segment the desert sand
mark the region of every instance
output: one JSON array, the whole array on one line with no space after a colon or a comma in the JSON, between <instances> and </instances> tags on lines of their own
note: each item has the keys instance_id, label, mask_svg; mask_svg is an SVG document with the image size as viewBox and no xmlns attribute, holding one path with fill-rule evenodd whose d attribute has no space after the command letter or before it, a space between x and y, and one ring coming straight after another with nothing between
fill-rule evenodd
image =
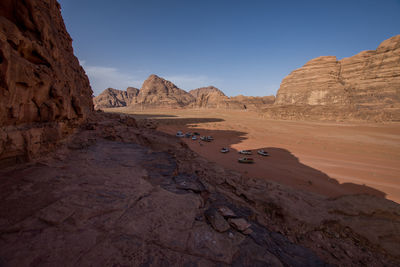
<instances>
[{"instance_id":1,"label":"desert sand","mask_svg":"<svg viewBox=\"0 0 400 267\"><path fill-rule=\"evenodd\" d=\"M113 112L120 112L132 114L138 119L152 119L157 121L159 131L174 134L179 130L186 132L198 132L202 135L212 135L215 140L209 143L196 141L186 138L181 138L190 148L202 156L227 168L241 172L245 177L270 180L296 188L330 197L351 194L370 194L387 198L400 204L400 123L369 123L361 122L357 123L268 120L254 112L246 111L204 109L192 110L156 110L134 111L124 108L107 110ZM243 149L251 149L256 163L251 165L240 164L236 161L240 156L237 151ZM270 153L270 157L262 157L255 152L259 149L264 149ZM225 155L218 151L223 147L229 147L231 151Z\"/></svg>"}]
</instances>

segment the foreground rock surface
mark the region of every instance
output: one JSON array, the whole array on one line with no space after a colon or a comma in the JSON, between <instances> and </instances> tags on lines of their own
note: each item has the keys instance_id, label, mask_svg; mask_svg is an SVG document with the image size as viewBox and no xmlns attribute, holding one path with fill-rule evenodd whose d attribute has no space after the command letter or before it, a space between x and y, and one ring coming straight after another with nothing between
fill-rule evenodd
<instances>
[{"instance_id":1,"label":"foreground rock surface","mask_svg":"<svg viewBox=\"0 0 400 267\"><path fill-rule=\"evenodd\" d=\"M7 266L62 266L158 265L223 266L229 265L242 266L268 265L277 266L324 266L328 264L348 265L395 266L400 260L398 248L400 220L400 207L393 202L369 196L349 196L333 199L327 199L314 195L291 190L279 185L258 180L245 180L237 173L225 170L193 153L176 137L147 129L138 128L130 117L99 113L75 135L53 154L34 163L0 171L1 194L0 211L0 260ZM231 222L234 227L224 224L225 220ZM216 217L219 223L211 223Z\"/></svg>"},{"instance_id":2,"label":"foreground rock surface","mask_svg":"<svg viewBox=\"0 0 400 267\"><path fill-rule=\"evenodd\" d=\"M336 119L347 120L351 119L385 121L390 120L400 121L400 34L382 42L376 50L362 52L354 56L337 61L335 56L323 56L311 60L302 67L294 71L284 78L277 93L275 106L265 110L271 117L295 119Z\"/></svg>"},{"instance_id":3,"label":"foreground rock surface","mask_svg":"<svg viewBox=\"0 0 400 267\"><path fill-rule=\"evenodd\" d=\"M45 1L41 0L35 1L31 0L21 1L6 0L0 2L0 137L0 165L6 165L26 160L52 149L58 140L71 133L77 125L83 122L93 109L92 94L88 79L73 52L71 39L65 28L60 12L60 5L54 0Z\"/></svg>"}]
</instances>

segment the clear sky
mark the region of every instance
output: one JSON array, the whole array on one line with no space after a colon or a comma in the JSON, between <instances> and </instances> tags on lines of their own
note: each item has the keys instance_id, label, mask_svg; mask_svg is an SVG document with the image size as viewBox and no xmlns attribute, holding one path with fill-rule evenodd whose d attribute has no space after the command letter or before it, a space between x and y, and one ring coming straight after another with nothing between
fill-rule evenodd
<instances>
[{"instance_id":1,"label":"clear sky","mask_svg":"<svg viewBox=\"0 0 400 267\"><path fill-rule=\"evenodd\" d=\"M346 0L291 1L245 0L200 0L59 0L67 29L72 37L75 54L87 72L95 95L108 87L125 90L129 86L140 88L142 83L149 75L154 73L171 81L181 88L187 90L210 85L214 85L230 96L241 94L259 96L275 94L282 79L292 71L302 66L309 60L318 56L331 55L341 58L351 56L363 50L373 50L384 40L400 33L400 0Z\"/></svg>"}]
</instances>

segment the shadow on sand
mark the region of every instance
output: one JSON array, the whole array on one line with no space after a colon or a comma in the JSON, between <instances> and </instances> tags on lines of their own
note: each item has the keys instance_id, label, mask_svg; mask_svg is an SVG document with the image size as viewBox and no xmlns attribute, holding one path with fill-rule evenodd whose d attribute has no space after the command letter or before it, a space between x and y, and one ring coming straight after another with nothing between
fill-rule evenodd
<instances>
[{"instance_id":1,"label":"shadow on sand","mask_svg":"<svg viewBox=\"0 0 400 267\"><path fill-rule=\"evenodd\" d=\"M177 118L177 116L146 114L134 114L133 116L138 119L153 119L159 124L160 130L165 131L171 134L175 134L177 130L181 130L185 132L198 132L202 135L213 136L215 140L211 142L193 141L189 138L183 138L192 150L211 161L219 164L226 168L240 172L246 177L264 179L273 181L306 191L315 193L334 198L342 195L367 194L385 198L386 194L383 192L368 186L351 183L340 183L323 172L301 163L298 158L289 151L285 149L276 147L263 147L252 149L252 157L256 163L252 164L244 164L238 163L238 158L242 156L232 146L241 143L245 140L248 133L232 130L212 130L204 128L207 123L221 122L225 120L218 118ZM266 151L271 155L266 157L256 154L261 149ZM224 154L220 152L221 147L228 147L231 152Z\"/></svg>"}]
</instances>

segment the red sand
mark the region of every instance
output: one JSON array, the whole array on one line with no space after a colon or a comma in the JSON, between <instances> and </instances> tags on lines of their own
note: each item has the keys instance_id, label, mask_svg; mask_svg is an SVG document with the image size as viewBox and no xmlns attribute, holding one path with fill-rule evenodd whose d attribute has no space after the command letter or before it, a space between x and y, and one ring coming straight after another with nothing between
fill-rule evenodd
<instances>
[{"instance_id":1,"label":"red sand","mask_svg":"<svg viewBox=\"0 0 400 267\"><path fill-rule=\"evenodd\" d=\"M192 149L204 157L225 167L241 172L247 177L253 177L270 180L300 189L317 193L332 197L344 194L354 194L367 193L387 198L400 203L400 123L385 124L359 123L303 122L270 120L264 119L255 113L241 111L211 110L161 110L153 111L134 112L137 118L153 118L159 121L159 130L175 135L178 130L196 132L202 135L212 135L215 140L209 143L205 142L193 141L188 138L182 138ZM255 163L251 165L240 164L237 160L241 156L236 152L242 149L252 149ZM272 155L266 158L256 154L256 149L264 149ZM225 154L218 152L223 147L229 147L231 151Z\"/></svg>"}]
</instances>

